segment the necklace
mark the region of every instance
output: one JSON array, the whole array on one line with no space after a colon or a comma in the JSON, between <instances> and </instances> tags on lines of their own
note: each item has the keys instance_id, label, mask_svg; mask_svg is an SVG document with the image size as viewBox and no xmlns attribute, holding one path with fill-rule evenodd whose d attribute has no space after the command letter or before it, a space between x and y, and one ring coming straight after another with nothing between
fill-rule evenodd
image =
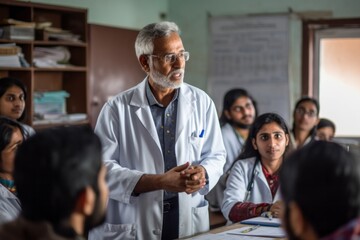
<instances>
[{"instance_id":1,"label":"necklace","mask_svg":"<svg viewBox=\"0 0 360 240\"><path fill-rule=\"evenodd\" d=\"M13 180L9 180L0 178L0 184L1 184L6 188L12 193L16 195L16 188L14 184L14 181Z\"/></svg>"}]
</instances>

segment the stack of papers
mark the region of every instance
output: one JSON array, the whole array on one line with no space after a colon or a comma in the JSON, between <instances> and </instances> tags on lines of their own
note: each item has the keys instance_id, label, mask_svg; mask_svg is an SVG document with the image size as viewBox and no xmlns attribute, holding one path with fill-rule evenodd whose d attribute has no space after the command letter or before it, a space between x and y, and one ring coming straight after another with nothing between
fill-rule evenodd
<instances>
[{"instance_id":1,"label":"stack of papers","mask_svg":"<svg viewBox=\"0 0 360 240\"><path fill-rule=\"evenodd\" d=\"M9 18L10 19L3 19L0 23L0 24L4 26L2 28L3 34L2 38L8 39L27 40L34 40L35 33L34 28L35 30L35 23L33 22L27 22Z\"/></svg>"},{"instance_id":2,"label":"stack of papers","mask_svg":"<svg viewBox=\"0 0 360 240\"><path fill-rule=\"evenodd\" d=\"M37 67L62 67L67 66L71 56L70 52L68 48L63 46L57 46L55 47L35 47L34 50L34 65Z\"/></svg>"},{"instance_id":3,"label":"stack of papers","mask_svg":"<svg viewBox=\"0 0 360 240\"><path fill-rule=\"evenodd\" d=\"M223 233L211 234L211 233L198 236L189 238L189 239L194 240L234 240L270 240L272 239L260 237L245 236L239 235L234 235L228 234L225 232L221 232Z\"/></svg>"},{"instance_id":4,"label":"stack of papers","mask_svg":"<svg viewBox=\"0 0 360 240\"><path fill-rule=\"evenodd\" d=\"M43 119L35 119L33 122L34 125L51 124L71 123L73 123L85 120L87 119L87 114L83 113L78 113L76 114L48 114L45 116L43 116Z\"/></svg>"},{"instance_id":5,"label":"stack of papers","mask_svg":"<svg viewBox=\"0 0 360 240\"><path fill-rule=\"evenodd\" d=\"M21 54L21 48L15 45L17 44L14 43L2 43L4 44L0 44L0 67L21 67L21 63L19 57L20 52Z\"/></svg>"},{"instance_id":6,"label":"stack of papers","mask_svg":"<svg viewBox=\"0 0 360 240\"><path fill-rule=\"evenodd\" d=\"M240 235L258 237L265 237L280 238L284 238L285 236L285 232L279 227L275 227L255 226L246 226L248 227L243 227L238 229L227 231L226 230L226 234L235 235Z\"/></svg>"}]
</instances>

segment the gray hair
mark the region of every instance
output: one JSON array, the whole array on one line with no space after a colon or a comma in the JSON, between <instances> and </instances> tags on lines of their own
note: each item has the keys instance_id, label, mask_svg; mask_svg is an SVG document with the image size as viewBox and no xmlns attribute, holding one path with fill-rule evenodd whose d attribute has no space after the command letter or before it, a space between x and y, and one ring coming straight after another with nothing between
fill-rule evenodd
<instances>
[{"instance_id":1,"label":"gray hair","mask_svg":"<svg viewBox=\"0 0 360 240\"><path fill-rule=\"evenodd\" d=\"M151 54L153 53L154 45L154 40L157 38L168 36L173 33L176 33L180 35L180 31L178 26L173 22L163 21L164 22L154 23L150 24L141 29L138 35L137 36L135 43L135 49L137 58L138 60L141 55L147 54Z\"/></svg>"}]
</instances>

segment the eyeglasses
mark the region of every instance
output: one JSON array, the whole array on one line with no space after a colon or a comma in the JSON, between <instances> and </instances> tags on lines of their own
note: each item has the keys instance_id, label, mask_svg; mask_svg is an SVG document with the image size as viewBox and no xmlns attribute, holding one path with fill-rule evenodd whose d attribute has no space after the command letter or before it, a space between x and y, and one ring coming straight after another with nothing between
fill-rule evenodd
<instances>
[{"instance_id":1,"label":"eyeglasses","mask_svg":"<svg viewBox=\"0 0 360 240\"><path fill-rule=\"evenodd\" d=\"M306 115L308 115L308 117L312 118L317 116L317 112L311 110L309 111L305 111L307 110L301 107L298 108L294 111L298 114L303 115L301 116Z\"/></svg>"},{"instance_id":2,"label":"eyeglasses","mask_svg":"<svg viewBox=\"0 0 360 240\"><path fill-rule=\"evenodd\" d=\"M161 56L148 54L150 55L147 56L156 57L160 59L165 63L167 64L171 64L175 63L175 62L178 58L185 61L188 61L190 56L189 52L184 52L186 51L175 54L168 54Z\"/></svg>"},{"instance_id":3,"label":"eyeglasses","mask_svg":"<svg viewBox=\"0 0 360 240\"><path fill-rule=\"evenodd\" d=\"M245 106L236 105L236 106L231 107L231 110L235 112L242 112L246 110L249 110L253 108L253 104L251 103L246 103Z\"/></svg>"}]
</instances>

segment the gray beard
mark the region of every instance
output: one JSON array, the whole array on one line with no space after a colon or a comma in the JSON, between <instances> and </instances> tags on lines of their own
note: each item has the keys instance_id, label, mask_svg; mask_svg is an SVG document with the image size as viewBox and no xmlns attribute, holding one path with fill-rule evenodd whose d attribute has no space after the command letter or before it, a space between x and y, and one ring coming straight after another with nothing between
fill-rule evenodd
<instances>
[{"instance_id":1,"label":"gray beard","mask_svg":"<svg viewBox=\"0 0 360 240\"><path fill-rule=\"evenodd\" d=\"M160 87L163 88L168 88L175 89L180 88L183 82L184 70L181 70L182 72L182 78L180 82L172 82L170 79L171 75L175 72L180 70L178 70L174 71L168 76L166 76L154 70L150 75L150 76L155 84Z\"/></svg>"}]
</instances>

